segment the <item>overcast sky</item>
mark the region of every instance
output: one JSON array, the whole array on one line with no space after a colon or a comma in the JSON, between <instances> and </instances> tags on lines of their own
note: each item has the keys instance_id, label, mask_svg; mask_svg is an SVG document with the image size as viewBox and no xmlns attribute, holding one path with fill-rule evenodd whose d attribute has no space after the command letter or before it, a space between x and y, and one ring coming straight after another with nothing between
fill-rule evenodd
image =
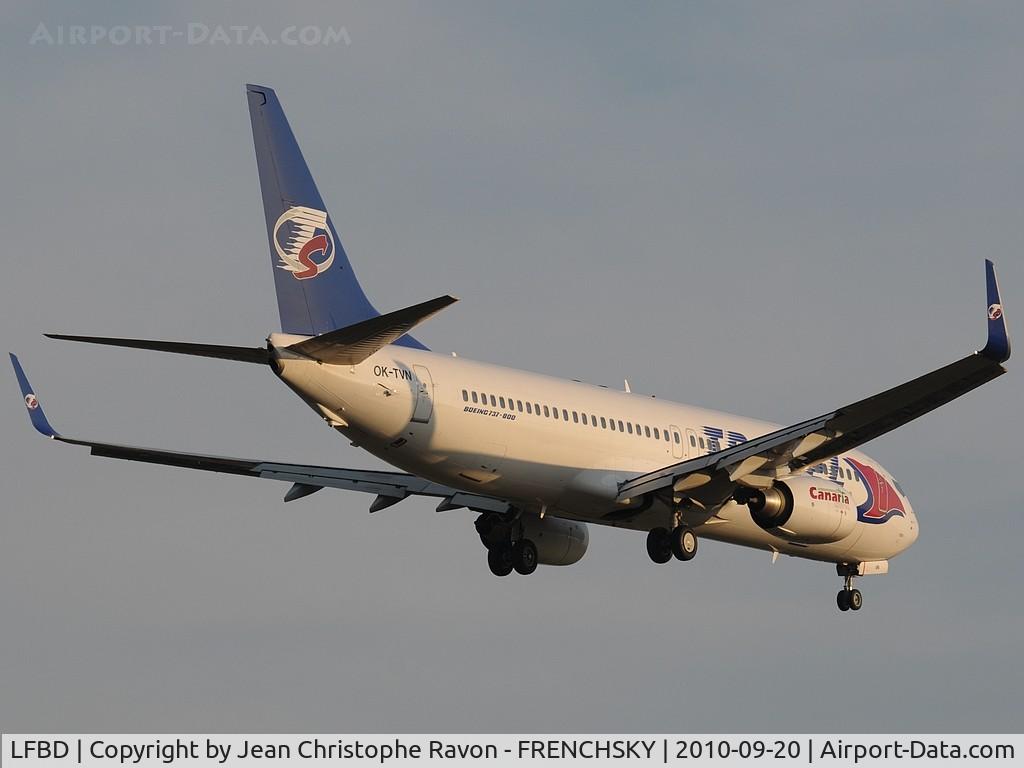
<instances>
[{"instance_id":1,"label":"overcast sky","mask_svg":"<svg viewBox=\"0 0 1024 768\"><path fill-rule=\"evenodd\" d=\"M383 465L338 437L267 371L244 364L66 344L41 338L49 331L255 345L278 326L243 83L275 86L362 283L379 309L391 310L449 292L463 299L416 334L436 350L616 386L627 376L635 391L787 423L813 416L955 360L984 342L984 257L997 261L1011 329L1024 329L1024 47L1024 7L1016 3L685 3L181 4L158 13L130 3L16 3L0 12L3 264L0 311L8 347L19 354L53 423L67 435L230 455L373 468ZM831 567L706 541L694 562L654 567L639 533L592 529L591 550L577 566L494 579L466 511L435 514L432 501L411 499L370 518L365 495L330 490L284 507L284 484L100 459L35 436L8 373L0 448L0 726L6 731L995 731L1019 730L1024 692L1020 474L1021 374L1012 360L1010 375L865 447L907 489L923 528L916 546L893 562L888 576L863 578L864 610L840 615L833 601L841 582ZM342 41L318 46L202 42L59 44L60 26L166 25L195 33L238 24L277 39L288 26L345 29Z\"/></svg>"}]
</instances>

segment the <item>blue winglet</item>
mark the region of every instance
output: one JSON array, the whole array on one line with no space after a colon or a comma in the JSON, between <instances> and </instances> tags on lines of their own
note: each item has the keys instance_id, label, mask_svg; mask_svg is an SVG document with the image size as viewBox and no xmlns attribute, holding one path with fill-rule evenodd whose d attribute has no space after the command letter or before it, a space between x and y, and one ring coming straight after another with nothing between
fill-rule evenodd
<instances>
[{"instance_id":1,"label":"blue winglet","mask_svg":"<svg viewBox=\"0 0 1024 768\"><path fill-rule=\"evenodd\" d=\"M50 425L18 359L14 354L10 352L10 357L27 410L32 424L39 433L51 438L58 438L61 436Z\"/></svg>"},{"instance_id":2,"label":"blue winglet","mask_svg":"<svg viewBox=\"0 0 1024 768\"><path fill-rule=\"evenodd\" d=\"M997 279L993 262L986 259L987 295L988 338L986 346L980 353L998 363L1004 363L1010 356L1010 345L1003 306L1000 296Z\"/></svg>"}]
</instances>

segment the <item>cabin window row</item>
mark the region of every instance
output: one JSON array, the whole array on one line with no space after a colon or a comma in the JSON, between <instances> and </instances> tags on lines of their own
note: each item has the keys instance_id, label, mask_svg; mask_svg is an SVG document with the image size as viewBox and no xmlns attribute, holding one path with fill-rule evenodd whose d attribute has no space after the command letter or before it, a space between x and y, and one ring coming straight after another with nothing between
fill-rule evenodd
<instances>
[{"instance_id":1,"label":"cabin window row","mask_svg":"<svg viewBox=\"0 0 1024 768\"><path fill-rule=\"evenodd\" d=\"M679 433L672 433L666 429L595 415L537 403L464 389L461 394L464 402L491 406L497 408L569 422L601 428L658 440L681 442ZM853 474L850 469L839 467L838 476L853 480ZM698 438L691 433L687 438L691 447L698 448ZM712 447L705 444L704 437L699 437L699 446L701 450L708 450ZM815 470L830 474L827 465L818 465Z\"/></svg>"},{"instance_id":2,"label":"cabin window row","mask_svg":"<svg viewBox=\"0 0 1024 768\"><path fill-rule=\"evenodd\" d=\"M670 430L618 419L543 404L474 391L462 390L463 401L548 418L615 431L647 438L672 442L673 436ZM677 444L682 442L677 432L673 437Z\"/></svg>"}]
</instances>

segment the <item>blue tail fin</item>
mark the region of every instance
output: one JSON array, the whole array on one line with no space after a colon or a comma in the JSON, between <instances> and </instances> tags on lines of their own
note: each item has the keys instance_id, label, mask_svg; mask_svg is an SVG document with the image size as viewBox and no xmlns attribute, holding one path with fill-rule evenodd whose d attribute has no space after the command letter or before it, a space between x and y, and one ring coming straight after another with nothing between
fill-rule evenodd
<instances>
[{"instance_id":1,"label":"blue tail fin","mask_svg":"<svg viewBox=\"0 0 1024 768\"><path fill-rule=\"evenodd\" d=\"M376 317L380 314L369 301L355 276L343 247L275 93L268 87L247 85L247 95L282 329L286 333L315 336ZM395 343L418 348L426 347L407 335Z\"/></svg>"}]
</instances>

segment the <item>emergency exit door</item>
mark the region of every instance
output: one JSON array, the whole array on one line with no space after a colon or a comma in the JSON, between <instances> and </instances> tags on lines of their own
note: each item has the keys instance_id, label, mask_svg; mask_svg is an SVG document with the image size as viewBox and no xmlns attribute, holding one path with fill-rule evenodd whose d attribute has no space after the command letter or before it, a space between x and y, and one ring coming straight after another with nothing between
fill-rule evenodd
<instances>
[{"instance_id":1,"label":"emergency exit door","mask_svg":"<svg viewBox=\"0 0 1024 768\"><path fill-rule=\"evenodd\" d=\"M683 458L683 445L682 436L679 427L670 424L672 456L676 458Z\"/></svg>"}]
</instances>

